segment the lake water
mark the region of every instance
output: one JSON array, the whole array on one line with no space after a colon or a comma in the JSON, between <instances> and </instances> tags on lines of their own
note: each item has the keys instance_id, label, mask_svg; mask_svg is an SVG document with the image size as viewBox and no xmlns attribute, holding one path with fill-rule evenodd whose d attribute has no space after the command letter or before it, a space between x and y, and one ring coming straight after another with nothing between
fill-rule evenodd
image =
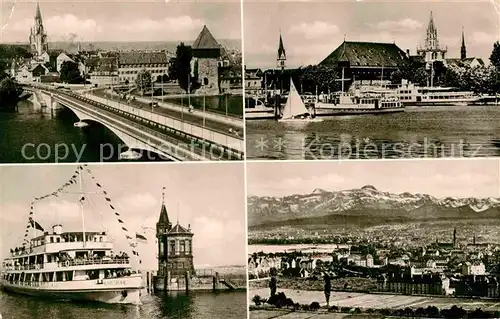
<instances>
[{"instance_id":1,"label":"lake water","mask_svg":"<svg viewBox=\"0 0 500 319\"><path fill-rule=\"evenodd\" d=\"M39 109L34 108L30 101L24 100L19 103L18 113L0 112L0 163L43 163L66 162L97 162L101 161L110 162L118 161L119 153L127 150L126 146L116 135L99 123L89 122L89 126L84 128L77 128L72 125L79 120L72 111L66 108L51 112L43 112ZM140 160L144 161L151 160L160 160L156 157L145 153Z\"/></svg>"},{"instance_id":2,"label":"lake water","mask_svg":"<svg viewBox=\"0 0 500 319\"><path fill-rule=\"evenodd\" d=\"M40 299L8 293L0 292L0 309L3 319L109 319L113 318L130 319L154 319L167 318L172 319L177 318L181 319L210 318L240 319L247 317L247 292L192 292L187 295L183 293L168 295L142 295L143 304L138 306L130 305L113 305L93 303L82 303L60 302Z\"/></svg>"},{"instance_id":3,"label":"lake water","mask_svg":"<svg viewBox=\"0 0 500 319\"><path fill-rule=\"evenodd\" d=\"M280 123L272 120L256 121L247 121L246 127L247 145L246 153L248 159L270 160L275 159L289 160L338 159L420 158L453 157L487 157L500 156L500 106L450 106L446 107L423 108L390 114L347 116L340 116L326 119L322 122L308 123Z\"/></svg>"}]
</instances>

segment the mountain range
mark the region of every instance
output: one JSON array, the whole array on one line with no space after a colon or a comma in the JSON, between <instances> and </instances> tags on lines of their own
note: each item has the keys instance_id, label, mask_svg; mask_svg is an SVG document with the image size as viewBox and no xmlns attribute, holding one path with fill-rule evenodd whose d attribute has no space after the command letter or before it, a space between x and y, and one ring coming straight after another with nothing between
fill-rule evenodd
<instances>
[{"instance_id":1,"label":"mountain range","mask_svg":"<svg viewBox=\"0 0 500 319\"><path fill-rule=\"evenodd\" d=\"M360 188L338 191L329 191L322 189L315 189L310 194L294 195L282 197L269 197L249 196L248 201L248 221L250 227L269 226L282 226L295 223L304 224L316 222L326 223L342 221L373 224L382 224L386 222L394 222L455 219L486 218L500 218L500 198L465 198L453 197L439 198L426 194L404 192L400 194L381 191L370 185L366 185Z\"/></svg>"}]
</instances>

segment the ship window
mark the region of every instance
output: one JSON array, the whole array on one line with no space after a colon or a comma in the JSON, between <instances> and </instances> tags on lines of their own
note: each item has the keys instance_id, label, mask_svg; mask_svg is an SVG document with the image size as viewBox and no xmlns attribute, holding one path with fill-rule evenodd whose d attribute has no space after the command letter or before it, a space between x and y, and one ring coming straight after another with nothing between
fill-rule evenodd
<instances>
[{"instance_id":1,"label":"ship window","mask_svg":"<svg viewBox=\"0 0 500 319\"><path fill-rule=\"evenodd\" d=\"M56 281L63 281L63 272L56 272Z\"/></svg>"},{"instance_id":2,"label":"ship window","mask_svg":"<svg viewBox=\"0 0 500 319\"><path fill-rule=\"evenodd\" d=\"M99 238L99 242L103 242L103 238L101 235Z\"/></svg>"},{"instance_id":3,"label":"ship window","mask_svg":"<svg viewBox=\"0 0 500 319\"><path fill-rule=\"evenodd\" d=\"M50 238L50 243L53 243L54 242L54 238L52 236L48 237Z\"/></svg>"},{"instance_id":4,"label":"ship window","mask_svg":"<svg viewBox=\"0 0 500 319\"><path fill-rule=\"evenodd\" d=\"M97 243L97 237L94 236L93 238L95 243L96 241Z\"/></svg>"},{"instance_id":5,"label":"ship window","mask_svg":"<svg viewBox=\"0 0 500 319\"><path fill-rule=\"evenodd\" d=\"M61 238L59 237L56 238L57 243L60 243L61 242Z\"/></svg>"}]
</instances>

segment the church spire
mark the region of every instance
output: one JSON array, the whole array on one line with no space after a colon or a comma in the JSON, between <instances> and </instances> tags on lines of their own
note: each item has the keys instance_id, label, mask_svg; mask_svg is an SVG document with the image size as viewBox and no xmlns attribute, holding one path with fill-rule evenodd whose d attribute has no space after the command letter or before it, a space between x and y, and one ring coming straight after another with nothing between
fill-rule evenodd
<instances>
[{"instance_id":1,"label":"church spire","mask_svg":"<svg viewBox=\"0 0 500 319\"><path fill-rule=\"evenodd\" d=\"M462 60L466 59L466 47L465 42L464 29L462 26L462 36L461 53L461 58Z\"/></svg>"},{"instance_id":2,"label":"church spire","mask_svg":"<svg viewBox=\"0 0 500 319\"><path fill-rule=\"evenodd\" d=\"M435 25L433 16L433 12L431 10L430 14L430 18L427 30L426 39L426 40L425 44L427 48L439 48L439 43L437 33L437 29Z\"/></svg>"},{"instance_id":3,"label":"church spire","mask_svg":"<svg viewBox=\"0 0 500 319\"><path fill-rule=\"evenodd\" d=\"M283 43L281 32L280 31L279 45L278 50L277 61L278 67L283 68L285 67L286 55L285 49Z\"/></svg>"},{"instance_id":4,"label":"church spire","mask_svg":"<svg viewBox=\"0 0 500 319\"><path fill-rule=\"evenodd\" d=\"M41 22L42 20L40 8L39 6L39 2L37 0L37 5L35 19L36 20Z\"/></svg>"}]
</instances>

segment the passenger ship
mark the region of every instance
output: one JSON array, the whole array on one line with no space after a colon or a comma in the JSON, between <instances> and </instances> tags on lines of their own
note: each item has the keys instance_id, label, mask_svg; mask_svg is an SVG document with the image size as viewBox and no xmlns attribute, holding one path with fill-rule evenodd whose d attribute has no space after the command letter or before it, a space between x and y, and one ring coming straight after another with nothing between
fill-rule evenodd
<instances>
[{"instance_id":1,"label":"passenger ship","mask_svg":"<svg viewBox=\"0 0 500 319\"><path fill-rule=\"evenodd\" d=\"M140 292L142 288L142 275L133 269L130 258L125 252L115 255L113 251L114 244L108 237L107 232L86 232L84 226L83 211L82 207L82 231L76 232L63 232L63 227L59 224L52 226L52 232L45 231L41 236L35 236L29 241L29 245L17 247L11 250L11 255L2 262L3 271L0 280L4 290L26 295L56 299L78 301L95 301L107 303L140 304ZM38 224L32 218L31 222L34 233Z\"/></svg>"},{"instance_id":2,"label":"passenger ship","mask_svg":"<svg viewBox=\"0 0 500 319\"><path fill-rule=\"evenodd\" d=\"M350 93L344 93L336 94L331 97L327 97L319 100L314 104L314 115L319 116L346 115L353 114L366 114L389 113L400 112L404 111L404 106L396 96L386 96L372 92L361 92L357 90L354 94Z\"/></svg>"},{"instance_id":3,"label":"passenger ship","mask_svg":"<svg viewBox=\"0 0 500 319\"><path fill-rule=\"evenodd\" d=\"M413 84L404 83L396 87L363 87L361 91L366 91L375 92L384 96L394 96L401 101L404 106L436 106L459 105L468 105L473 104L479 101L481 97L475 94L471 91L458 91L450 87L420 87Z\"/></svg>"}]
</instances>

